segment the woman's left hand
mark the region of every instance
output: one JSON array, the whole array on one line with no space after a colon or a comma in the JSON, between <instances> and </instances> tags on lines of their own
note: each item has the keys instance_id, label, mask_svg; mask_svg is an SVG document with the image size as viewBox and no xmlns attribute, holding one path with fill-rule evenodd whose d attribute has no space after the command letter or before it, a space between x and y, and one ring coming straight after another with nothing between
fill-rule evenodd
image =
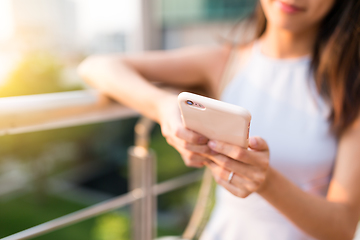
<instances>
[{"instance_id":1,"label":"woman's left hand","mask_svg":"<svg viewBox=\"0 0 360 240\"><path fill-rule=\"evenodd\" d=\"M206 156L213 161L208 161L206 164L212 172L217 183L221 185L236 196L244 198L252 193L257 191L266 183L269 166L269 150L266 141L259 137L251 137L249 140L249 148L245 149L241 147L229 144L219 141L214 141L212 140L208 142L208 146L212 149L213 153Z\"/></svg>"}]
</instances>

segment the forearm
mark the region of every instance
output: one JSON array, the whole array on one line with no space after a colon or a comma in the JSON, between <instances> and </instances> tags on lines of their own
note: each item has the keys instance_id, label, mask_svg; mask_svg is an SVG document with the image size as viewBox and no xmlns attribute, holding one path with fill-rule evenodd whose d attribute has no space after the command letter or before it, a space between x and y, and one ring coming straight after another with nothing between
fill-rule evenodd
<instances>
[{"instance_id":1,"label":"forearm","mask_svg":"<svg viewBox=\"0 0 360 240\"><path fill-rule=\"evenodd\" d=\"M341 203L331 202L322 197L313 195L305 192L292 183L278 172L270 168L268 174L268 181L259 189L258 193L300 228L312 236L318 239L324 239L328 240L335 239L343 240L348 239L352 239L357 220L353 216L353 215L344 204Z\"/></svg>"},{"instance_id":2,"label":"forearm","mask_svg":"<svg viewBox=\"0 0 360 240\"><path fill-rule=\"evenodd\" d=\"M162 100L164 100L168 97L172 97L170 93L163 90L153 85L133 69L122 62L120 58L102 57L91 57L82 63L79 68L79 74L91 85L103 93L127 106L136 110L142 114L158 122L159 122L159 106Z\"/></svg>"}]
</instances>

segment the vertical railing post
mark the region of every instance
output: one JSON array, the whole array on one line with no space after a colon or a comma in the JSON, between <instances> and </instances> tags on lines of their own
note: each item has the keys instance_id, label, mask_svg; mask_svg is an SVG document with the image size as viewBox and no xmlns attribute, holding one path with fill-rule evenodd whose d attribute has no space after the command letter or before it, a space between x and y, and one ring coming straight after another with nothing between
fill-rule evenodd
<instances>
[{"instance_id":1,"label":"vertical railing post","mask_svg":"<svg viewBox=\"0 0 360 240\"><path fill-rule=\"evenodd\" d=\"M154 152L149 147L150 133L155 123L148 118L142 117L135 126L135 146L131 147L128 152L129 158L129 186L130 190L135 190L136 198L138 198L132 205L131 212L132 210L132 240L151 240L155 237L156 225L156 198L152 192L153 186L156 181L156 157Z\"/></svg>"}]
</instances>

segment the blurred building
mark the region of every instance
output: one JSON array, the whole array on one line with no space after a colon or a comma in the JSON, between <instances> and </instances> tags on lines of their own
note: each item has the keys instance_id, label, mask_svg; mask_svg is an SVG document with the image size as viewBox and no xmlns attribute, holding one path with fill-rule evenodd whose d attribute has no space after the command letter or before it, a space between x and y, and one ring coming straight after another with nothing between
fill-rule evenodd
<instances>
[{"instance_id":1,"label":"blurred building","mask_svg":"<svg viewBox=\"0 0 360 240\"><path fill-rule=\"evenodd\" d=\"M159 10L161 17L163 33L163 37L162 41L164 49L174 48L188 45L199 44L208 44L215 43L219 35L226 35L235 23L252 13L257 2L256 0L161 0L160 9Z\"/></svg>"},{"instance_id":2,"label":"blurred building","mask_svg":"<svg viewBox=\"0 0 360 240\"><path fill-rule=\"evenodd\" d=\"M15 39L22 49L26 50L33 49L48 49L54 51L73 51L76 47L76 36L77 30L75 2L68 0L12 0L14 21L14 27Z\"/></svg>"},{"instance_id":3,"label":"blurred building","mask_svg":"<svg viewBox=\"0 0 360 240\"><path fill-rule=\"evenodd\" d=\"M121 32L100 33L94 36L92 40L88 43L86 44L90 47L88 47L87 52L94 54L102 54L118 52L125 52L126 50L126 35L125 33L120 31Z\"/></svg>"},{"instance_id":4,"label":"blurred building","mask_svg":"<svg viewBox=\"0 0 360 240\"><path fill-rule=\"evenodd\" d=\"M224 21L228 20L239 19L245 15L252 11L257 1L255 0L161 0L162 13L162 17L165 23L173 25L176 24L191 24L195 22L216 21Z\"/></svg>"}]
</instances>

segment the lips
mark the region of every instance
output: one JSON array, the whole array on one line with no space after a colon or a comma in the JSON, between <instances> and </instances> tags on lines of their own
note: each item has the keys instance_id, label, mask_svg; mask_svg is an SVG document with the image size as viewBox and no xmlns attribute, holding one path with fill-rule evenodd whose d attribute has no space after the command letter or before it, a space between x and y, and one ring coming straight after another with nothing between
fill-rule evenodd
<instances>
[{"instance_id":1,"label":"lips","mask_svg":"<svg viewBox=\"0 0 360 240\"><path fill-rule=\"evenodd\" d=\"M293 14L305 11L305 9L297 6L286 3L282 1L277 0L276 2L275 0L275 4L284 12L289 14Z\"/></svg>"}]
</instances>

